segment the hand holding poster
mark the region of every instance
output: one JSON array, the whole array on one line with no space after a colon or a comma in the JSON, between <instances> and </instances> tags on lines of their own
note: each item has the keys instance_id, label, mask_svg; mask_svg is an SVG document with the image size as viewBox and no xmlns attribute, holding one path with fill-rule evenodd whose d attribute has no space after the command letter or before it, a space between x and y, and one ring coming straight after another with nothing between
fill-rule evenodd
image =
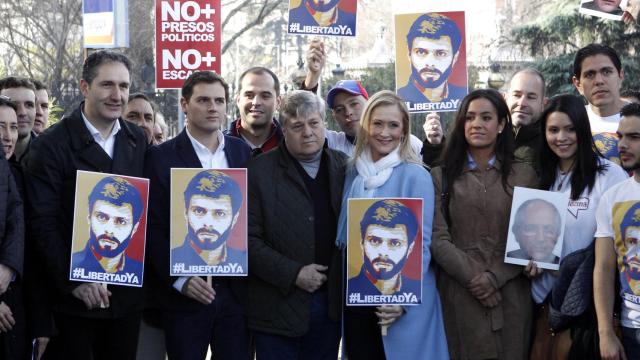
<instances>
[{"instance_id":1,"label":"hand holding poster","mask_svg":"<svg viewBox=\"0 0 640 360\"><path fill-rule=\"evenodd\" d=\"M505 263L527 265L532 259L539 268L543 268L555 270L559 270L559 255L562 251L565 223L565 216L570 193L552 192L519 187L515 187L514 191L505 258Z\"/></svg>"},{"instance_id":2,"label":"hand holding poster","mask_svg":"<svg viewBox=\"0 0 640 360\"><path fill-rule=\"evenodd\" d=\"M413 113L436 111L455 111L468 92L467 83L465 32L464 12L444 12L440 13L412 14L395 15L396 66L396 90L398 95L405 100L409 111Z\"/></svg>"},{"instance_id":3,"label":"hand holding poster","mask_svg":"<svg viewBox=\"0 0 640 360\"><path fill-rule=\"evenodd\" d=\"M349 199L348 206L347 273L348 279L346 305L351 306L390 305L416 305L421 303L422 291L422 199Z\"/></svg>"},{"instance_id":4,"label":"hand holding poster","mask_svg":"<svg viewBox=\"0 0 640 360\"><path fill-rule=\"evenodd\" d=\"M288 34L306 34L336 36L356 36L356 24L357 0L289 0L289 15Z\"/></svg>"},{"instance_id":5,"label":"hand holding poster","mask_svg":"<svg viewBox=\"0 0 640 360\"><path fill-rule=\"evenodd\" d=\"M171 227L170 276L200 276L205 275L228 276L246 276L248 272L247 261L247 207L246 203L247 185L246 169L222 169L218 170L188 169L180 169L172 168L171 173Z\"/></svg>"},{"instance_id":6,"label":"hand holding poster","mask_svg":"<svg viewBox=\"0 0 640 360\"><path fill-rule=\"evenodd\" d=\"M141 287L143 282L143 271L149 180L145 179L101 173L78 171L77 176L70 272L69 279L75 281L94 282Z\"/></svg>"}]
</instances>

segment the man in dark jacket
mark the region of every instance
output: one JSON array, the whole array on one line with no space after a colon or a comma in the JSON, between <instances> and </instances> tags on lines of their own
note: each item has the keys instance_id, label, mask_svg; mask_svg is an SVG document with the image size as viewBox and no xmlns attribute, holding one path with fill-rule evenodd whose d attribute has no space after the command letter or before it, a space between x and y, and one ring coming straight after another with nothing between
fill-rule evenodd
<instances>
[{"instance_id":1,"label":"man in dark jacket","mask_svg":"<svg viewBox=\"0 0 640 360\"><path fill-rule=\"evenodd\" d=\"M68 359L135 359L143 291L139 288L110 285L108 289L100 284L69 281L69 274L76 177L77 170L118 174L138 177L142 177L147 141L143 131L119 118L127 102L130 83L130 62L124 55L108 51L100 51L90 55L84 62L80 87L86 101L68 117L64 118L34 141L27 159L26 174L30 224L30 232L36 245L36 250L44 261L45 273L54 291L50 296L53 306L54 318L59 332L60 358Z\"/></svg>"},{"instance_id":2,"label":"man in dark jacket","mask_svg":"<svg viewBox=\"0 0 640 360\"><path fill-rule=\"evenodd\" d=\"M149 150L145 167L145 174L150 180L149 222L147 247L148 261L146 280L158 304L152 304L162 309L162 326L165 331L167 350L170 359L201 359L206 357L207 349L211 344L214 359L250 359L249 337L243 307L246 302L246 280L239 278L213 277L211 285L202 277L170 277L170 182L171 168L244 168L251 155L251 149L241 140L234 137L223 135L219 129L225 116L229 95L228 85L219 75L211 72L196 72L185 80L182 90L181 106L187 118L187 124L184 130L175 138Z\"/></svg>"},{"instance_id":3,"label":"man in dark jacket","mask_svg":"<svg viewBox=\"0 0 640 360\"><path fill-rule=\"evenodd\" d=\"M340 211L346 155L325 147L324 122L325 107L322 99L307 91L299 90L291 93L285 98L281 111L284 141L277 149L254 159L249 166L249 302L248 306L249 326L254 332L257 356L262 359L336 359L340 329L342 262L339 249L335 245L337 217Z\"/></svg>"}]
</instances>

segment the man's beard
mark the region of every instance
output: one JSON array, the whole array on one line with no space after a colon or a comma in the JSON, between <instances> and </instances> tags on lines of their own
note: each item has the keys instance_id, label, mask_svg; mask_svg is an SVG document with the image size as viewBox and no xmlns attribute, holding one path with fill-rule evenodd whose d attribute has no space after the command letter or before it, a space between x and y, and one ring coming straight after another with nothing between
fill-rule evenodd
<instances>
[{"instance_id":1,"label":"man's beard","mask_svg":"<svg viewBox=\"0 0 640 360\"><path fill-rule=\"evenodd\" d=\"M341 0L332 0L327 4L320 4L316 5L313 0L307 0L307 5L312 9L317 12L327 12L331 10L336 6L337 6L340 1Z\"/></svg>"},{"instance_id":2,"label":"man's beard","mask_svg":"<svg viewBox=\"0 0 640 360\"><path fill-rule=\"evenodd\" d=\"M193 227L189 226L188 234L189 238L193 241L196 246L203 250L210 251L215 250L225 243L230 234L231 228L230 226L224 233L220 234L214 229L201 228L194 232ZM216 240L212 241L201 241L198 236L204 233L209 237L217 236Z\"/></svg>"},{"instance_id":3,"label":"man's beard","mask_svg":"<svg viewBox=\"0 0 640 360\"><path fill-rule=\"evenodd\" d=\"M370 260L365 254L364 259L364 265L365 269L370 275L376 279L381 280L388 280L392 278L396 275L402 270L407 259L407 256L403 257L403 259L397 264L390 259L384 259L380 257ZM387 263L392 265L390 272L383 268L379 271L375 269L373 263L382 262Z\"/></svg>"},{"instance_id":4,"label":"man's beard","mask_svg":"<svg viewBox=\"0 0 640 360\"><path fill-rule=\"evenodd\" d=\"M440 86L445 82L446 82L452 70L453 66L453 61L447 69L446 69L444 73L434 67L434 68L425 67L419 71L412 65L412 73L411 77L422 87L428 89L432 89L436 88ZM428 72L437 73L440 75L436 81L431 77L426 80L425 82L419 74L423 72Z\"/></svg>"},{"instance_id":5,"label":"man's beard","mask_svg":"<svg viewBox=\"0 0 640 360\"><path fill-rule=\"evenodd\" d=\"M96 237L92 230L91 232L89 243L94 252L103 257L109 258L113 258L119 255L125 251L131 239L131 235L129 236L122 242L118 239L104 234ZM99 241L104 239L118 243L118 246L114 248L106 247L102 248Z\"/></svg>"},{"instance_id":6,"label":"man's beard","mask_svg":"<svg viewBox=\"0 0 640 360\"><path fill-rule=\"evenodd\" d=\"M626 166L622 165L622 166L625 171L630 172L640 169L640 161L637 161L635 162L629 166Z\"/></svg>"}]
</instances>

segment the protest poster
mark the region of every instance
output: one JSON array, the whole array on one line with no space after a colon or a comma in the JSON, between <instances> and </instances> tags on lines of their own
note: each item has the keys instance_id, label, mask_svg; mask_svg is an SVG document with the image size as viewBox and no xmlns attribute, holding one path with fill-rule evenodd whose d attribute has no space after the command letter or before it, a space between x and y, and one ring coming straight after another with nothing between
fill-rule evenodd
<instances>
[{"instance_id":1,"label":"protest poster","mask_svg":"<svg viewBox=\"0 0 640 360\"><path fill-rule=\"evenodd\" d=\"M325 1L303 0L289 0L289 11L288 34L304 34L315 35L356 37L357 0L333 0Z\"/></svg>"},{"instance_id":2,"label":"protest poster","mask_svg":"<svg viewBox=\"0 0 640 360\"><path fill-rule=\"evenodd\" d=\"M129 39L128 0L82 0L82 12L83 48L108 48L129 47Z\"/></svg>"},{"instance_id":3,"label":"protest poster","mask_svg":"<svg viewBox=\"0 0 640 360\"><path fill-rule=\"evenodd\" d=\"M422 289L422 270L423 250L422 238L423 200L407 198L374 198L372 199L348 199L347 219L347 287L346 302L347 306L396 305L417 305L421 303Z\"/></svg>"},{"instance_id":4,"label":"protest poster","mask_svg":"<svg viewBox=\"0 0 640 360\"><path fill-rule=\"evenodd\" d=\"M606 19L619 21L622 20L622 16L627 4L627 0L581 0L579 12L583 14L602 18Z\"/></svg>"},{"instance_id":5,"label":"protest poster","mask_svg":"<svg viewBox=\"0 0 640 360\"><path fill-rule=\"evenodd\" d=\"M188 1L156 0L155 13L156 77L156 89L180 89L185 79L196 71L214 71L220 74L221 70L221 29L220 0L192 0Z\"/></svg>"},{"instance_id":6,"label":"protest poster","mask_svg":"<svg viewBox=\"0 0 640 360\"><path fill-rule=\"evenodd\" d=\"M465 29L465 12L436 12L413 14L400 14L395 16L396 64L396 93L405 101L410 112L414 113L431 112L456 111L462 100L468 92Z\"/></svg>"},{"instance_id":7,"label":"protest poster","mask_svg":"<svg viewBox=\"0 0 640 360\"><path fill-rule=\"evenodd\" d=\"M519 187L515 187L512 204L507 242L504 262L513 264L527 265L532 259L539 268L558 270L563 241L567 209L570 192L553 192Z\"/></svg>"},{"instance_id":8,"label":"protest poster","mask_svg":"<svg viewBox=\"0 0 640 360\"><path fill-rule=\"evenodd\" d=\"M248 272L247 247L247 169L184 169L172 168L171 174L170 257L170 276L203 276L207 275L224 276L246 276Z\"/></svg>"},{"instance_id":9,"label":"protest poster","mask_svg":"<svg viewBox=\"0 0 640 360\"><path fill-rule=\"evenodd\" d=\"M149 179L77 170L77 176L69 279L74 281L91 282L139 287L143 286L144 256L149 183Z\"/></svg>"}]
</instances>

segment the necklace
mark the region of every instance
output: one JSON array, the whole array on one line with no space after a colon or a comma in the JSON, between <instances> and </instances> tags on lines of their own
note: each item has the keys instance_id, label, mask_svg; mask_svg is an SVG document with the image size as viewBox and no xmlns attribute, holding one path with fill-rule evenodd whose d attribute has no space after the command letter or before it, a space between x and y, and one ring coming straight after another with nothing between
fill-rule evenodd
<instances>
[{"instance_id":1,"label":"necklace","mask_svg":"<svg viewBox=\"0 0 640 360\"><path fill-rule=\"evenodd\" d=\"M573 167L575 163L575 159L574 161L566 172L563 172L561 169L560 172L561 176L562 176L557 187L556 191L561 191L565 181L570 173L572 172Z\"/></svg>"}]
</instances>

